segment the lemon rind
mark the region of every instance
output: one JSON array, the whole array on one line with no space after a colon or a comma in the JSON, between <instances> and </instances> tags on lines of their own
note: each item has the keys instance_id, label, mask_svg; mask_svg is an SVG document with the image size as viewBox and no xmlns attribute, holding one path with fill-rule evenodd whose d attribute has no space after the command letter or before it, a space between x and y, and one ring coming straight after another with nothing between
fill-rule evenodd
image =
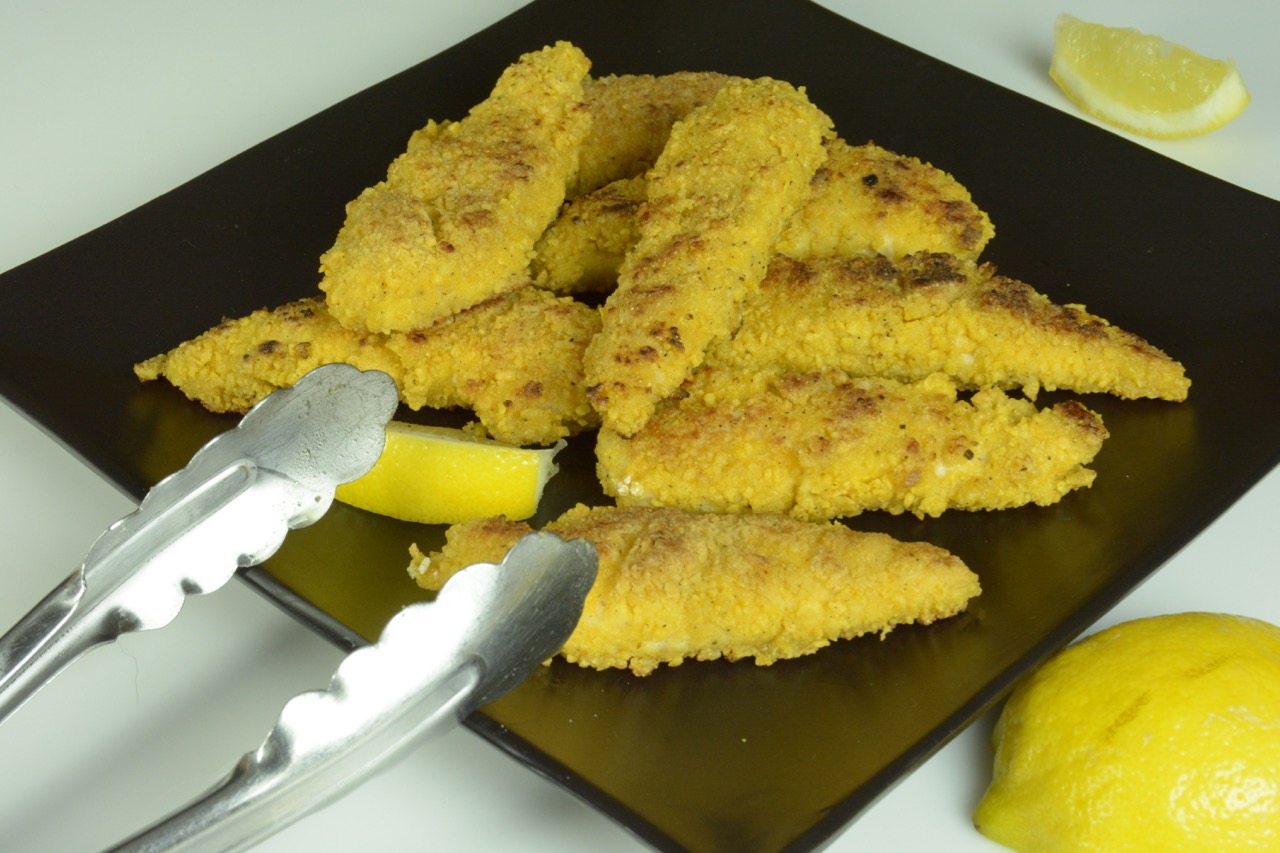
<instances>
[{"instance_id":1,"label":"lemon rind","mask_svg":"<svg viewBox=\"0 0 1280 853\"><path fill-rule=\"evenodd\" d=\"M1237 69L1232 62L1223 81L1204 101L1189 109L1165 113L1149 113L1137 111L1102 92L1076 72L1071 66L1055 57L1050 68L1050 75L1071 102L1087 114L1108 124L1143 136L1166 139L1185 138L1204 134L1221 127L1238 116L1250 102L1251 97Z\"/></svg>"}]
</instances>

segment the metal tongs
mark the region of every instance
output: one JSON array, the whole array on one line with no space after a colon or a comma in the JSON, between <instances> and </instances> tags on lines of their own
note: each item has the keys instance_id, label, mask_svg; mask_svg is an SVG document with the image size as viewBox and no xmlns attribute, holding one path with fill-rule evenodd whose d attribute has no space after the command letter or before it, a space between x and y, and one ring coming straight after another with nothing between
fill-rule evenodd
<instances>
[{"instance_id":1,"label":"metal tongs","mask_svg":"<svg viewBox=\"0 0 1280 853\"><path fill-rule=\"evenodd\" d=\"M596 553L589 543L535 533L519 541L500 565L478 563L454 576L433 602L409 606L389 622L378 643L347 656L327 690L299 695L289 702L261 748L241 759L229 777L202 798L114 849L135 851L243 849L345 793L416 740L452 725L476 708L503 694L559 649L575 627L596 572ZM210 592L226 584L239 568L258 564L276 551L289 530L315 523L331 505L336 487L368 472L382 451L386 425L397 405L396 387L388 375L337 364L317 368L290 387L266 397L233 429L200 448L187 467L156 484L135 512L110 527L93 545L83 564L0 639L0 723L78 656L129 631L162 627L173 620L187 594Z\"/></svg>"}]
</instances>

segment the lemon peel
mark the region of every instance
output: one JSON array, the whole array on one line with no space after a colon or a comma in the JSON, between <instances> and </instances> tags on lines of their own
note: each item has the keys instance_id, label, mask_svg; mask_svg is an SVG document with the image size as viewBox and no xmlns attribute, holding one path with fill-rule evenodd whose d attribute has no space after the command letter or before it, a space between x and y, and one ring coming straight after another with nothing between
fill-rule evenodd
<instances>
[{"instance_id":1,"label":"lemon peel","mask_svg":"<svg viewBox=\"0 0 1280 853\"><path fill-rule=\"evenodd\" d=\"M1280 846L1280 627L1245 617L1206 613L1183 613L1124 622L1068 647L1019 683L1002 712L993 735L996 750L992 782L973 816L976 827L990 839L1018 851L1219 850L1276 849Z\"/></svg>"},{"instance_id":2,"label":"lemon peel","mask_svg":"<svg viewBox=\"0 0 1280 853\"><path fill-rule=\"evenodd\" d=\"M393 421L388 425L386 445L374 467L363 477L337 488L337 499L352 506L407 521L436 524L449 524L501 515L513 520L527 519L536 512L545 484L558 470L553 458L565 445L564 440L549 448L524 448L507 445L457 429Z\"/></svg>"},{"instance_id":3,"label":"lemon peel","mask_svg":"<svg viewBox=\"0 0 1280 853\"><path fill-rule=\"evenodd\" d=\"M1054 25L1054 45L1049 74L1070 100L1084 112L1104 122L1140 135L1156 138L1180 138L1203 134L1221 127L1239 115L1251 100L1238 69L1232 61L1211 59L1165 39L1130 29L1090 23L1063 13Z\"/></svg>"}]
</instances>

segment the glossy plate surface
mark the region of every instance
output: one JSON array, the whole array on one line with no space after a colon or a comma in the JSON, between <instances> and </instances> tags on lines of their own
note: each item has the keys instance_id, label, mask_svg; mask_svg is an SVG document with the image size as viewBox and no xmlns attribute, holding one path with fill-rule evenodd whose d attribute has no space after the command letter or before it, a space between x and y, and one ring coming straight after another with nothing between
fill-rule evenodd
<instances>
[{"instance_id":1,"label":"glossy plate surface","mask_svg":"<svg viewBox=\"0 0 1280 853\"><path fill-rule=\"evenodd\" d=\"M344 203L382 175L411 132L430 118L461 118L518 54L566 38L586 50L597 74L705 69L800 83L851 143L869 141L933 163L960 178L998 226L985 258L1061 302L1078 302L1183 360L1193 381L1190 401L1182 405L1085 397L1113 433L1097 461L1098 483L1052 507L928 520L868 514L851 524L950 547L981 575L984 592L966 615L944 623L840 644L811 657L759 669L749 662L689 664L642 679L554 664L469 721L482 736L581 794L658 848L710 851L809 849L819 844L1001 695L1018 675L1081 631L1214 519L1280 459L1280 349L1275 330L1280 327L1280 205L1181 166L1107 132L930 59L801 0L622 3L540 0L491 29L265 142L140 209L0 277L0 392L117 485L138 496L235 419L210 415L165 384L138 385L129 366L229 317L315 292L317 260L342 221ZM348 647L375 636L395 610L421 596L404 573L409 543L434 547L443 531L388 521L337 504L320 524L292 535L279 555L246 578L321 633ZM589 438L572 443L547 494L544 515L551 518L576 501L600 501Z\"/></svg>"}]
</instances>

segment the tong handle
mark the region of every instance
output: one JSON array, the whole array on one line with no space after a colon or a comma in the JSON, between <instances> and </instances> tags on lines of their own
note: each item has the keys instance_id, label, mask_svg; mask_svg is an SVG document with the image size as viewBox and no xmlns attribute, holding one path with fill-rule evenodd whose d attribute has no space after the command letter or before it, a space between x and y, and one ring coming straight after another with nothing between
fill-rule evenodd
<instances>
[{"instance_id":1,"label":"tong handle","mask_svg":"<svg viewBox=\"0 0 1280 853\"><path fill-rule=\"evenodd\" d=\"M374 720L372 735L359 742L355 731L313 731L314 741L302 743L278 726L259 749L244 756L222 783L179 812L111 849L110 853L199 853L203 851L238 851L248 849L294 821L338 799L369 776L404 746L446 732L465 715L467 700L477 681L477 670L473 663L441 678L420 693L414 702L398 710L399 726L378 726ZM302 706L325 700L319 694L304 694L294 699L284 712L304 713Z\"/></svg>"},{"instance_id":2,"label":"tong handle","mask_svg":"<svg viewBox=\"0 0 1280 853\"><path fill-rule=\"evenodd\" d=\"M377 644L356 650L341 663L328 689L304 693L289 701L261 747L243 757L224 781L200 799L112 849L117 853L155 853L162 851L242 850L342 795L422 739L446 730L478 707L502 695L560 649L576 626L598 569L595 549L585 540L566 541L549 533L534 533L520 539L500 564L476 563L452 577L434 601L407 606L389 622Z\"/></svg>"},{"instance_id":3,"label":"tong handle","mask_svg":"<svg viewBox=\"0 0 1280 853\"><path fill-rule=\"evenodd\" d=\"M235 512L237 499L250 487L271 488L270 481L281 479L240 459L198 483L199 488L171 503L151 498L136 512L112 525L94 544L83 563L0 638L0 723L67 666L92 648L112 641L125 632L166 625L177 613L186 594L209 586L214 588L234 573L238 555L222 546L220 531L245 515ZM221 528L198 536L201 521L229 517ZM153 568L164 560L180 571L167 579ZM163 483L153 494L162 495Z\"/></svg>"},{"instance_id":4,"label":"tong handle","mask_svg":"<svg viewBox=\"0 0 1280 853\"><path fill-rule=\"evenodd\" d=\"M74 630L77 623L72 617L85 592L84 571L77 569L0 639L0 722L5 719L44 685L52 673L59 671L90 648L103 641Z\"/></svg>"}]
</instances>

